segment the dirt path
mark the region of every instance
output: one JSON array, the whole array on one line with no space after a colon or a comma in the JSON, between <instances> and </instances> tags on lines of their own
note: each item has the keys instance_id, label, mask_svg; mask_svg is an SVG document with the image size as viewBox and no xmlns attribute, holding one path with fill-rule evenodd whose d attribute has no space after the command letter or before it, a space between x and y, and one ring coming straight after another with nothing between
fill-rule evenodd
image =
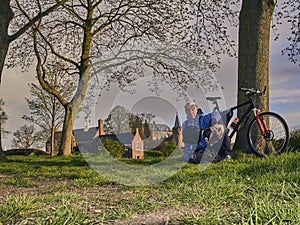
<instances>
[{"instance_id":1,"label":"dirt path","mask_svg":"<svg viewBox=\"0 0 300 225\"><path fill-rule=\"evenodd\" d=\"M96 218L101 216L106 211L111 210L109 204L120 199L131 197L122 195L122 186L114 185L110 185L95 187L89 187L77 188L72 186L71 182L66 180L56 181L35 181L35 187L22 187L15 185L9 184L8 181L12 176L0 175L0 204L2 204L8 196L13 196L25 194L30 197L36 198L48 195L52 195L54 196L63 193L76 195L85 200L73 203L75 207L81 210L86 210ZM134 214L127 218L111 221L111 224L120 225L130 224L131 225L171 225L173 220L187 213L191 213L191 210L183 207L181 209L169 208L162 210L153 210L155 211L139 214ZM98 202L94 200L99 197L99 194L109 199L109 203ZM59 186L64 187L69 187L62 190L58 188Z\"/></svg>"}]
</instances>

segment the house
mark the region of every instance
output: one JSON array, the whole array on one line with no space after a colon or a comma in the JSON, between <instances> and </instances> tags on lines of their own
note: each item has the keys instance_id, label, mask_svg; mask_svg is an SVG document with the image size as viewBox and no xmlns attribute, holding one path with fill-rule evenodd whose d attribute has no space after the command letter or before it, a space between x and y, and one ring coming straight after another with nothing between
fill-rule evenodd
<instances>
[{"instance_id":1,"label":"house","mask_svg":"<svg viewBox=\"0 0 300 225\"><path fill-rule=\"evenodd\" d=\"M88 129L85 128L73 130L73 134L75 138L78 149L82 152L96 152L100 149L99 148L101 145L98 133L98 128L96 127L92 127Z\"/></svg>"},{"instance_id":2,"label":"house","mask_svg":"<svg viewBox=\"0 0 300 225\"><path fill-rule=\"evenodd\" d=\"M143 141L140 136L138 129L134 132L123 133L113 134L106 134L104 130L104 123L101 118L98 122L98 127L93 127L88 129L84 128L74 130L73 133L76 139L77 146L81 152L98 152L102 146L101 139L108 138L113 140L118 141L123 144L128 151L128 157L136 159L144 159L144 146Z\"/></svg>"},{"instance_id":3,"label":"house","mask_svg":"<svg viewBox=\"0 0 300 225\"><path fill-rule=\"evenodd\" d=\"M165 124L157 124L154 122L149 124L149 127L151 131L151 136L153 141L160 141L170 137L172 134L172 130Z\"/></svg>"},{"instance_id":4,"label":"house","mask_svg":"<svg viewBox=\"0 0 300 225\"><path fill-rule=\"evenodd\" d=\"M144 159L144 147L143 140L141 138L137 127L135 135L132 140L131 147L131 158L136 159Z\"/></svg>"},{"instance_id":5,"label":"house","mask_svg":"<svg viewBox=\"0 0 300 225\"><path fill-rule=\"evenodd\" d=\"M150 123L149 127L151 131L151 136L145 140L142 140L138 129L134 132L123 133L113 134L106 134L104 128L104 121L101 119L98 120L98 127L87 127L73 130L74 140L72 146L73 149L77 148L82 152L99 152L102 146L101 141L102 138L109 138L113 140L118 141L123 144L126 149L128 150L127 155L129 158L142 159L144 158L144 149L157 149L164 141L168 140L175 139L177 144L180 148L183 146L182 141L182 135L181 128L179 120L178 115L176 115L174 127L171 130L167 125L163 124ZM58 151L61 138L61 132L55 132L55 150L51 153L55 155ZM50 142L48 139L46 146L46 150L50 153Z\"/></svg>"}]
</instances>

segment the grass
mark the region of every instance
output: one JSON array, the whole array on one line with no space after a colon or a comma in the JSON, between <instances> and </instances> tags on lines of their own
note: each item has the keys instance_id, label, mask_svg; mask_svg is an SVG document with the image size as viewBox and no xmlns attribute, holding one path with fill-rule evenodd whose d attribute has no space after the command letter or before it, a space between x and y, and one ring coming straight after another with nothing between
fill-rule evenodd
<instances>
[{"instance_id":1,"label":"grass","mask_svg":"<svg viewBox=\"0 0 300 225\"><path fill-rule=\"evenodd\" d=\"M174 175L160 183L144 186L127 186L113 182L97 173L85 161L79 154L71 158L39 156L9 156L8 161L0 163L0 224L160 224L277 224L300 224L300 152L289 152L276 157L262 158L257 158L251 155L241 155L238 159L210 164L204 171L197 165L186 164ZM126 163L135 164L135 161L127 162ZM149 164L149 159L144 163Z\"/></svg>"}]
</instances>

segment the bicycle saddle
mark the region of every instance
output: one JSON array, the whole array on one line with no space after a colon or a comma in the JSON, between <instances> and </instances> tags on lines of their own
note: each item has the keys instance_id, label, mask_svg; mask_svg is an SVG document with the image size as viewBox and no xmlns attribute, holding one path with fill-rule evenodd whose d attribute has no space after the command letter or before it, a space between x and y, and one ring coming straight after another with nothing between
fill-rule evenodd
<instances>
[{"instance_id":1,"label":"bicycle saddle","mask_svg":"<svg viewBox=\"0 0 300 225\"><path fill-rule=\"evenodd\" d=\"M221 97L206 97L206 100L211 101L215 101L221 99Z\"/></svg>"}]
</instances>

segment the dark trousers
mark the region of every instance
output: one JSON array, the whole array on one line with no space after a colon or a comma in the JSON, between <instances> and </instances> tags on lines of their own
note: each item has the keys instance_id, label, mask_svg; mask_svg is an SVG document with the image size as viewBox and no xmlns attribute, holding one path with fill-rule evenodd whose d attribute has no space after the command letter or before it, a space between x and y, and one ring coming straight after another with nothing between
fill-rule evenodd
<instances>
[{"instance_id":1,"label":"dark trousers","mask_svg":"<svg viewBox=\"0 0 300 225\"><path fill-rule=\"evenodd\" d=\"M222 158L225 157L227 156L225 155L232 155L231 142L231 140L228 135L228 129L225 129L224 135L221 147L219 153L219 154Z\"/></svg>"}]
</instances>

